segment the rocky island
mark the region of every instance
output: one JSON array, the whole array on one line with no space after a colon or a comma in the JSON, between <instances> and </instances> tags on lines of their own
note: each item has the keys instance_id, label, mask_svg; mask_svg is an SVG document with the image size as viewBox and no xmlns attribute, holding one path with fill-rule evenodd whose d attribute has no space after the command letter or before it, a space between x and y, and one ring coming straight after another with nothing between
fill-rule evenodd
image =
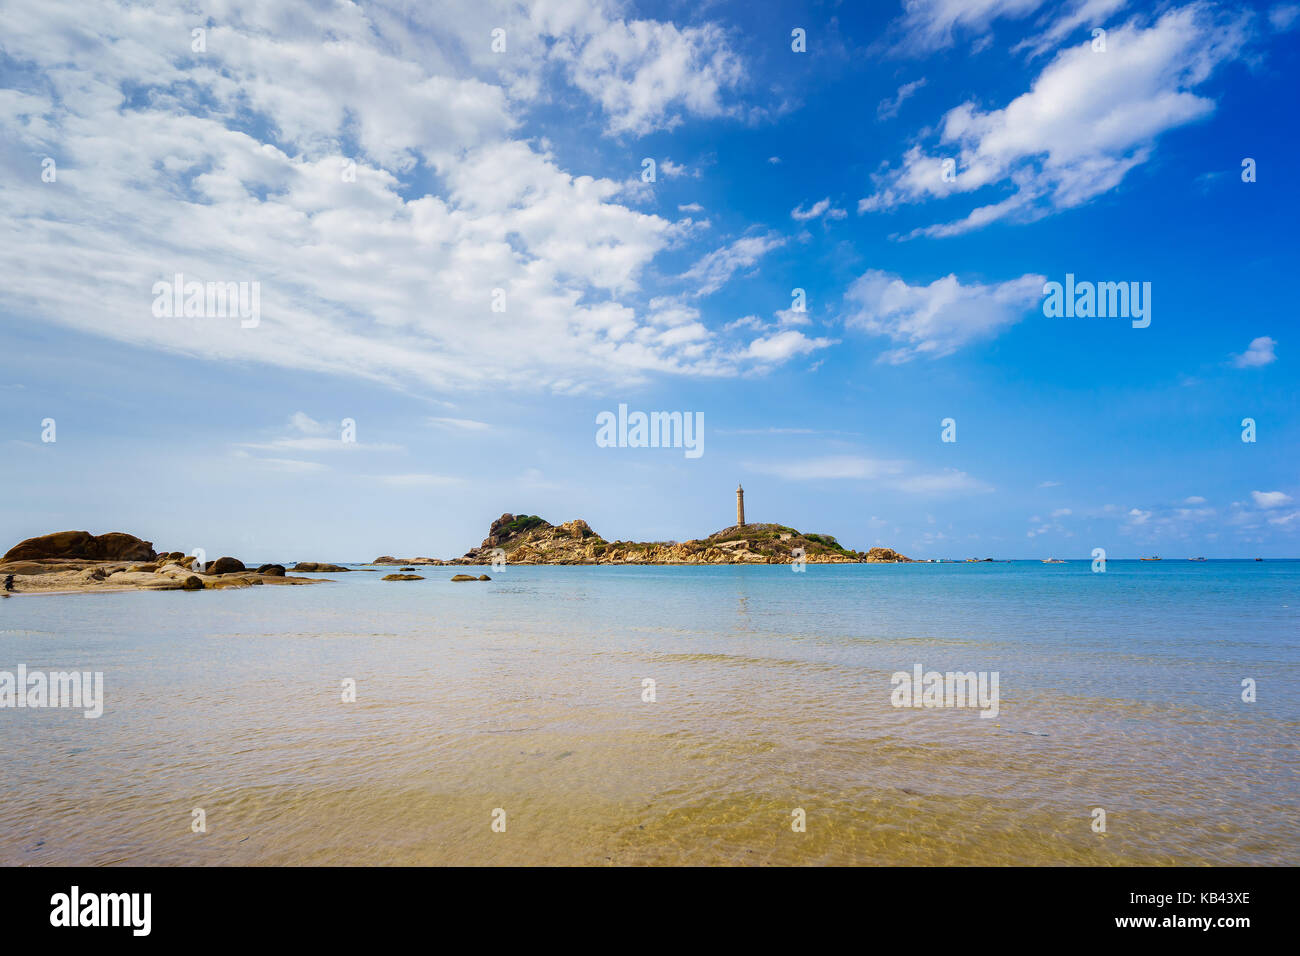
<instances>
[{"instance_id":1,"label":"rocky island","mask_svg":"<svg viewBox=\"0 0 1300 956\"><path fill-rule=\"evenodd\" d=\"M376 565L483 565L502 560L514 565L565 564L599 565L604 564L789 564L801 558L808 563L908 563L912 560L889 548L875 547L863 552L843 547L832 535L804 533L780 524L736 524L706 537L682 542L609 541L593 531L586 521L579 518L556 526L536 515L506 513L493 522L482 544L461 557L448 560L420 558L401 559L386 555L373 560Z\"/></svg>"}]
</instances>

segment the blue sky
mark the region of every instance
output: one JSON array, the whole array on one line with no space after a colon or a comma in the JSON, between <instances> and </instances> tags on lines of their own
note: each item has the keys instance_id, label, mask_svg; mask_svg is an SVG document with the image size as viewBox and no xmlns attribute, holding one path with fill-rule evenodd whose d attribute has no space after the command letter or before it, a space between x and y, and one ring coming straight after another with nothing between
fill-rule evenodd
<instances>
[{"instance_id":1,"label":"blue sky","mask_svg":"<svg viewBox=\"0 0 1300 956\"><path fill-rule=\"evenodd\" d=\"M915 557L1177 556L1296 556L1300 522L1294 358L1300 5L1009 0L842 4L439 3L436 9L388 3L49 4L10 2L0 43L0 236L5 542L62 528L133 531L167 548L288 561L461 554L503 510L585 520L609 539L687 539L731 524L736 481L746 485L748 517L836 535L849 547L891 546ZM597 447L595 417L618 408L704 413L704 450ZM1151 320L1046 317L1043 283L1081 280L1151 283ZM153 285L180 273L203 282L258 282L260 319L156 316ZM956 442L941 442L942 419L956 420ZM1256 160L1256 182L1242 182L1242 159ZM1240 440L1246 417L1256 420L1257 442ZM344 418L356 422L356 442L340 441ZM806 53L792 50L792 30L806 31Z\"/></svg>"}]
</instances>

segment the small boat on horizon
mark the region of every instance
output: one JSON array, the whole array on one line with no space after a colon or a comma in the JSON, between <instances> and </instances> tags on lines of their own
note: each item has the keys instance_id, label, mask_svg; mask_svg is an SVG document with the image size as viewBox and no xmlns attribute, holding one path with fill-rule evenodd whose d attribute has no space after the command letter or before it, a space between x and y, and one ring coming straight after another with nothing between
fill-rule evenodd
<instances>
[{"instance_id":1,"label":"small boat on horizon","mask_svg":"<svg viewBox=\"0 0 1300 956\"><path fill-rule=\"evenodd\" d=\"M1047 559L1042 559L1042 563L1047 564L1066 563L1063 559L1053 558L1049 558Z\"/></svg>"},{"instance_id":2,"label":"small boat on horizon","mask_svg":"<svg viewBox=\"0 0 1300 956\"><path fill-rule=\"evenodd\" d=\"M1198 557L1194 558L1188 558L1189 561L1199 562L1203 562L1207 560L1206 558L1202 557Z\"/></svg>"},{"instance_id":3,"label":"small boat on horizon","mask_svg":"<svg viewBox=\"0 0 1300 956\"><path fill-rule=\"evenodd\" d=\"M1138 560L1142 561L1158 561L1163 560L1158 556L1152 556L1150 557L1143 557Z\"/></svg>"}]
</instances>

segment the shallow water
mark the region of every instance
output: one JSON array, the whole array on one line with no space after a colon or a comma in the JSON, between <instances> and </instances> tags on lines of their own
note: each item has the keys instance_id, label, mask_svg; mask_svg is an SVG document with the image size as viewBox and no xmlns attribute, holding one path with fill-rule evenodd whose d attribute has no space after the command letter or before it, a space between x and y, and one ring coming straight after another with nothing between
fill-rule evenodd
<instances>
[{"instance_id":1,"label":"shallow water","mask_svg":"<svg viewBox=\"0 0 1300 956\"><path fill-rule=\"evenodd\" d=\"M0 709L5 798L0 803L0 864L802 864L1294 864L1300 861L1299 562L1113 562L1100 575L1085 561L1064 564L853 565L722 567L507 567L487 583L450 583L458 568L424 568L425 582L383 582L376 572L337 573L332 584L242 590L27 596L0 601L0 669L103 671L106 709L98 720L70 710ZM998 672L1000 697L996 719L971 708L905 709L890 705L892 672L925 670ZM1257 680L1258 701L1241 701L1243 678ZM191 832L193 809L205 810L207 833ZM342 702L342 680L356 680L357 702ZM1106 833L1093 832L1093 808L1106 810ZM806 812L806 833L791 830L794 809ZM644 678L654 679L656 701L642 701ZM495 809L505 810L505 833L491 830Z\"/></svg>"}]
</instances>

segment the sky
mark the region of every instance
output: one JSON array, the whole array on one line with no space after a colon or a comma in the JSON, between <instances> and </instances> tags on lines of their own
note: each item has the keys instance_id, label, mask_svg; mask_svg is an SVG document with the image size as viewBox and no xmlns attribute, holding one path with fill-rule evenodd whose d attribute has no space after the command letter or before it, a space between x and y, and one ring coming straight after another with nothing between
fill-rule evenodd
<instances>
[{"instance_id":1,"label":"sky","mask_svg":"<svg viewBox=\"0 0 1300 956\"><path fill-rule=\"evenodd\" d=\"M478 544L502 512L584 520L609 540L690 540L734 523L734 487L745 485L747 516L923 558L1140 557L1300 556L1296 342L1300 4L1011 0L774 3L456 2L5 0L0 46L1 545L54 530L129 531L168 549L262 560L368 560L378 555L453 557ZM700 447L610 447L597 439L597 417L620 408L703 417ZM1052 315L1044 290L1067 279L1143 290L1144 315ZM246 311L222 310L185 284L244 283Z\"/></svg>"}]
</instances>

